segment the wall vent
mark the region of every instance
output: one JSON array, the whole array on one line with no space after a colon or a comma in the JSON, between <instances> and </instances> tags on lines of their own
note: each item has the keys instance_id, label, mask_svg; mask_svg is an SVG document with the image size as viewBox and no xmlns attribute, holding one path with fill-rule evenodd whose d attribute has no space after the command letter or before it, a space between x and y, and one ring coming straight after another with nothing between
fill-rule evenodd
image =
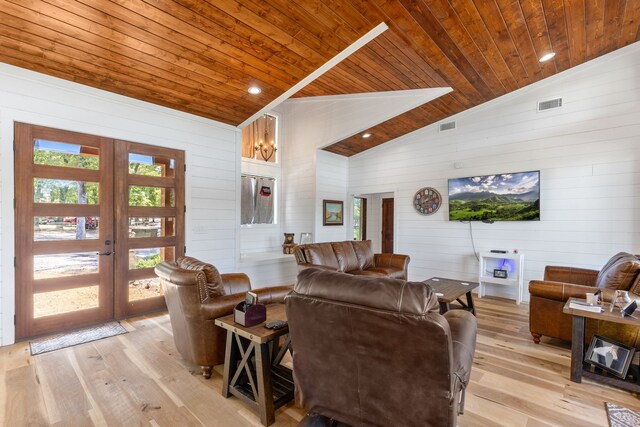
<instances>
[{"instance_id":1,"label":"wall vent","mask_svg":"<svg viewBox=\"0 0 640 427\"><path fill-rule=\"evenodd\" d=\"M440 132L450 130L452 130L456 128L456 121L453 121L449 122L440 124L439 129Z\"/></svg>"},{"instance_id":2,"label":"wall vent","mask_svg":"<svg viewBox=\"0 0 640 427\"><path fill-rule=\"evenodd\" d=\"M543 111L562 107L562 98L554 98L556 99L552 99L538 102L538 106L537 111Z\"/></svg>"}]
</instances>

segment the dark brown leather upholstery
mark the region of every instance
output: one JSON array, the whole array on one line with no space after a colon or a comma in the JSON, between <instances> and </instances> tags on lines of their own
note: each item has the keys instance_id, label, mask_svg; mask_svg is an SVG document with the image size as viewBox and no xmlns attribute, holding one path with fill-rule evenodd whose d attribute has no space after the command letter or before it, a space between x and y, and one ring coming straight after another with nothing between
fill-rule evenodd
<instances>
[{"instance_id":1,"label":"dark brown leather upholstery","mask_svg":"<svg viewBox=\"0 0 640 427\"><path fill-rule=\"evenodd\" d=\"M530 309L530 331L535 342L539 344L541 336L545 336L570 341L572 337L572 321L571 316L564 314L562 310L567 300L572 297L579 298L585 298L585 294L596 292L600 287L605 301L611 301L615 290L620 289L633 291L640 280L640 259L636 255L625 253L620 253L613 256L605 265L601 271L567 267L551 266L546 267L543 281L534 280L529 282L529 291L531 296ZM592 335L596 334L605 336L640 349L640 328L591 319L587 319L586 326L586 338L589 343ZM631 292L631 298L640 299L638 295Z\"/></svg>"},{"instance_id":2,"label":"dark brown leather upholstery","mask_svg":"<svg viewBox=\"0 0 640 427\"><path fill-rule=\"evenodd\" d=\"M464 389L468 383L476 342L476 318L468 312L455 310L440 316L437 298L428 285L383 277L358 276L316 269L306 269L299 273L297 283L285 301L292 342L294 375L297 403L311 414L299 424L309 426L455 426L458 413L463 409Z\"/></svg>"},{"instance_id":3,"label":"dark brown leather upholstery","mask_svg":"<svg viewBox=\"0 0 640 427\"><path fill-rule=\"evenodd\" d=\"M371 248L371 240L353 241L318 243L295 246L294 252L299 271L313 267L327 270L344 272L355 275L374 276L386 276L398 279L407 280L407 272L410 259L408 255L390 254L374 254Z\"/></svg>"},{"instance_id":4,"label":"dark brown leather upholstery","mask_svg":"<svg viewBox=\"0 0 640 427\"><path fill-rule=\"evenodd\" d=\"M156 274L160 277L171 322L175 346L185 360L201 366L204 377L209 378L213 366L224 362L226 332L213 324L216 318L231 314L238 303L244 301L246 292L252 289L248 276L242 273L220 274L214 266L190 257L181 257L175 262L163 262L158 264L155 269ZM273 302L282 302L285 295L292 290L292 286L278 286L252 290L260 296L259 301L267 304Z\"/></svg>"}]
</instances>

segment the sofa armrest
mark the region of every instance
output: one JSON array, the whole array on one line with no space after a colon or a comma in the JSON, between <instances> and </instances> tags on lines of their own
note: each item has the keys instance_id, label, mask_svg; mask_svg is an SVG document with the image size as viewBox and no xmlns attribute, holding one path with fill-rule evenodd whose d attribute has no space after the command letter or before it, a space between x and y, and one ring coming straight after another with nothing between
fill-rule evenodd
<instances>
[{"instance_id":1,"label":"sofa armrest","mask_svg":"<svg viewBox=\"0 0 640 427\"><path fill-rule=\"evenodd\" d=\"M593 286L578 285L576 284L553 281L538 281L534 280L529 282L529 292L532 297L537 297L564 302L572 297L585 299L585 293L593 293L598 290Z\"/></svg>"},{"instance_id":2,"label":"sofa armrest","mask_svg":"<svg viewBox=\"0 0 640 427\"><path fill-rule=\"evenodd\" d=\"M463 389L468 384L476 346L477 320L471 313L463 310L450 310L443 315L449 324L451 335L453 360L452 367L453 372L462 383Z\"/></svg>"},{"instance_id":3,"label":"sofa armrest","mask_svg":"<svg viewBox=\"0 0 640 427\"><path fill-rule=\"evenodd\" d=\"M580 285L595 286L596 281L599 271L595 270L560 266L545 266L544 280L547 281L562 282Z\"/></svg>"},{"instance_id":4,"label":"sofa armrest","mask_svg":"<svg viewBox=\"0 0 640 427\"><path fill-rule=\"evenodd\" d=\"M374 267L389 267L396 268L406 271L407 270L410 259L409 255L393 254L383 253L374 254Z\"/></svg>"},{"instance_id":5,"label":"sofa armrest","mask_svg":"<svg viewBox=\"0 0 640 427\"><path fill-rule=\"evenodd\" d=\"M245 300L246 292L242 292L226 295L213 299L206 303L201 305L201 309L204 315L206 320L214 320L220 317L232 314L234 309L237 304ZM251 290L258 295L258 301L265 304L283 302L286 295L293 290L293 285L286 286L276 286Z\"/></svg>"}]
</instances>

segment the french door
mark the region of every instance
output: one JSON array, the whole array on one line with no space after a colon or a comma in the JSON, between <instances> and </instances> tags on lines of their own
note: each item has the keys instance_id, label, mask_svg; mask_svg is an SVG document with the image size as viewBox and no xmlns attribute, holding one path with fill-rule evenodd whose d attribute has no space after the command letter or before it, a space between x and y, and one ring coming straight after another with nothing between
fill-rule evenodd
<instances>
[{"instance_id":1,"label":"french door","mask_svg":"<svg viewBox=\"0 0 640 427\"><path fill-rule=\"evenodd\" d=\"M15 150L16 322L16 335L18 339L156 310L164 308L164 301L159 281L152 270L158 261L174 259L184 253L184 153L180 151L19 123L15 123Z\"/></svg>"}]
</instances>

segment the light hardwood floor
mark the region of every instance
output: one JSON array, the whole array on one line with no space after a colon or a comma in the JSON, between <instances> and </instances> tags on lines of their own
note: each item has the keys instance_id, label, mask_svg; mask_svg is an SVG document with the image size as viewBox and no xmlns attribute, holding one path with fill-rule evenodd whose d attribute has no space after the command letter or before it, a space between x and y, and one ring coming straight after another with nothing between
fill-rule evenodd
<instances>
[{"instance_id":1,"label":"light hardwood floor","mask_svg":"<svg viewBox=\"0 0 640 427\"><path fill-rule=\"evenodd\" d=\"M261 426L258 417L236 398L225 399L221 396L222 370L217 366L211 380L202 379L197 368L184 362L174 348L168 314L161 314L122 321L130 333L33 357L29 355L27 342L0 348L0 426L134 426L141 425L164 426ZM608 426L603 402L607 401L638 410L640 406L638 396L615 389L588 382L576 384L569 381L570 352L567 344L545 340L539 345L533 344L528 331L528 305L494 298L477 299L479 330L471 383L467 391L465 414L459 418L458 426ZM276 426L295 426L304 412L291 403L276 413Z\"/></svg>"}]
</instances>

